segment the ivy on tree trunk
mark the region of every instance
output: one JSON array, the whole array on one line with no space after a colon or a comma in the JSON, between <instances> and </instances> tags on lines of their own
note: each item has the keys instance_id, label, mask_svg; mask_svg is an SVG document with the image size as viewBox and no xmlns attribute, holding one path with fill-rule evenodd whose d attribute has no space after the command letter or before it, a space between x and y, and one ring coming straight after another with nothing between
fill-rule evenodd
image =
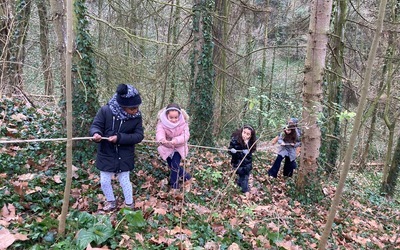
<instances>
[{"instance_id":1,"label":"ivy on tree trunk","mask_svg":"<svg viewBox=\"0 0 400 250\"><path fill-rule=\"evenodd\" d=\"M213 112L214 108L213 93L213 80L214 75L213 62L212 22L212 12L214 4L213 0L196 0L193 9L194 15L193 24L194 44L191 64L192 68L192 80L189 94L190 101L188 109L191 118L190 129L192 142L201 145L213 145L213 136L212 132L213 128Z\"/></svg>"},{"instance_id":2,"label":"ivy on tree trunk","mask_svg":"<svg viewBox=\"0 0 400 250\"><path fill-rule=\"evenodd\" d=\"M87 136L88 132L94 116L99 108L97 90L97 80L95 58L92 44L92 40L89 34L89 23L86 16L87 10L85 4L85 0L75 0L74 7L75 17L77 21L75 30L76 36L75 41L77 53L74 54L73 63L73 80L72 100L73 108L73 125L74 137L82 137ZM75 151L74 156L75 160L81 160L92 156L88 153L93 152L87 141L79 141L74 145Z\"/></svg>"}]
</instances>

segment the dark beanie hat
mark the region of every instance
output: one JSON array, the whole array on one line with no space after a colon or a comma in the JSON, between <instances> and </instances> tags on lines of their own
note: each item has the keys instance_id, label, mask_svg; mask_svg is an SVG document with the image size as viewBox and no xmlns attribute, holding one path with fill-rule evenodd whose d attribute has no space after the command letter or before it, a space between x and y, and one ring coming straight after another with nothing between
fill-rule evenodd
<instances>
[{"instance_id":1,"label":"dark beanie hat","mask_svg":"<svg viewBox=\"0 0 400 250\"><path fill-rule=\"evenodd\" d=\"M126 84L119 84L116 91L116 99L118 103L121 107L138 107L142 102L140 95L136 88L130 85Z\"/></svg>"}]
</instances>

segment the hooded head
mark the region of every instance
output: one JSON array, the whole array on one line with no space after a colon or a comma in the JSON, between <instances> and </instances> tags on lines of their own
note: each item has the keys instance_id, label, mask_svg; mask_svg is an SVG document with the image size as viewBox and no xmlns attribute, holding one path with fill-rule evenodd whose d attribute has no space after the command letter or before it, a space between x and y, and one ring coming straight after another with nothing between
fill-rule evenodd
<instances>
[{"instance_id":1,"label":"hooded head","mask_svg":"<svg viewBox=\"0 0 400 250\"><path fill-rule=\"evenodd\" d=\"M136 88L130 85L126 84L119 84L116 91L116 99L118 104L122 107L138 107L142 102L140 95Z\"/></svg>"},{"instance_id":2,"label":"hooded head","mask_svg":"<svg viewBox=\"0 0 400 250\"><path fill-rule=\"evenodd\" d=\"M288 125L292 125L290 124L297 125L298 123L298 119L296 118L290 118L288 122Z\"/></svg>"}]
</instances>

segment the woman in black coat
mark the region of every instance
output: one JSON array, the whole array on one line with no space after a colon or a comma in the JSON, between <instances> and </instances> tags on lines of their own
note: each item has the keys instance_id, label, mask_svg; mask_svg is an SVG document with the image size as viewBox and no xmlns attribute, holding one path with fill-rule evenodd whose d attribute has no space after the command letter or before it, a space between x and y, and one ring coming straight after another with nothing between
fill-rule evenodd
<instances>
[{"instance_id":1,"label":"woman in black coat","mask_svg":"<svg viewBox=\"0 0 400 250\"><path fill-rule=\"evenodd\" d=\"M252 155L256 148L256 136L255 131L250 125L246 125L238 129L232 134L228 152L232 157L231 162L233 169L236 169L236 173L238 176L237 183L243 193L249 192L249 187L248 182L251 170L252 170Z\"/></svg>"},{"instance_id":2,"label":"woman in black coat","mask_svg":"<svg viewBox=\"0 0 400 250\"><path fill-rule=\"evenodd\" d=\"M90 128L90 135L93 136L93 141L98 143L96 162L96 166L100 171L100 180L102 190L106 198L106 203L102 210L109 211L114 209L118 206L114 195L111 181L114 174L118 175L118 178L123 191L126 206L133 209L134 205L132 187L129 174L134 168L134 162L135 144L140 143L144 137L141 112L139 110L139 106L142 101L139 93L133 86L125 84L118 85L116 93L107 104L100 108L96 115Z\"/></svg>"}]
</instances>

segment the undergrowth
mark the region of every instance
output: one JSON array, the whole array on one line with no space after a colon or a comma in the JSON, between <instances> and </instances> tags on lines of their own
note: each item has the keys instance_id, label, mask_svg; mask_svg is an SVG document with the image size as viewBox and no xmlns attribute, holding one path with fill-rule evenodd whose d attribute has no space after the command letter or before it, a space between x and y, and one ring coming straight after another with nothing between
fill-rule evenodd
<instances>
[{"instance_id":1,"label":"undergrowth","mask_svg":"<svg viewBox=\"0 0 400 250\"><path fill-rule=\"evenodd\" d=\"M65 142L36 142L28 143L0 144L0 205L2 212L0 219L0 230L8 230L11 235L23 234L28 236L26 240L17 240L7 249L85 249L89 244L93 247L107 247L111 249L230 249L235 246L239 249L290 249L296 247L303 249L315 249L318 245L318 240L323 231L326 218L338 179L321 177L323 190L306 190L307 195L303 197L295 192L295 177L288 179L269 179L266 173L275 156L259 152L255 161L250 182L252 191L243 195L235 183L235 176L231 171L229 155L223 151L211 151L199 149L192 149L184 165L194 178L191 186L174 193L168 187L169 172L165 162L158 157L156 145L142 143L137 145L136 168L131 176L136 204L136 211L124 208L112 213L103 214L99 208L104 199L99 184L99 174L94 165L95 154L87 157L92 160L75 165L70 200L70 207L65 235L57 235L58 219L61 212L65 178ZM329 249L364 249L397 247L400 220L399 205L399 196L389 199L379 195L379 174L371 171L362 173L351 171L348 178L340 207L336 217L329 243ZM55 113L27 107L22 103L1 98L0 109L1 133L8 139L56 138L63 137L59 116ZM115 182L115 196L123 197L119 184Z\"/></svg>"}]
</instances>

